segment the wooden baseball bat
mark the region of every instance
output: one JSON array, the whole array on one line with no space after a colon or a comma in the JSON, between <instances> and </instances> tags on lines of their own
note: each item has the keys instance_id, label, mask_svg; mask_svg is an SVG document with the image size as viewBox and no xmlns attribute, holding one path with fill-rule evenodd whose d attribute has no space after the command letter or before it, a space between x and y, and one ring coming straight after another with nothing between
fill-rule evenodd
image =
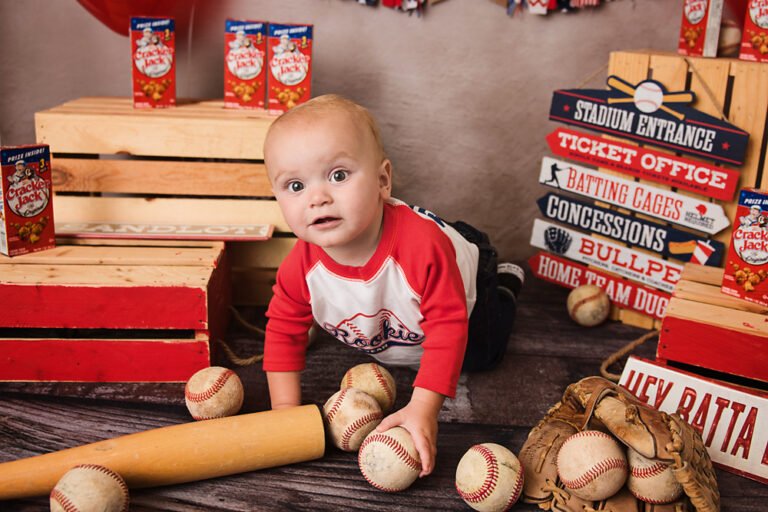
<instances>
[{"instance_id":1,"label":"wooden baseball bat","mask_svg":"<svg viewBox=\"0 0 768 512\"><path fill-rule=\"evenodd\" d=\"M316 459L324 456L325 436L322 417L318 408L312 404L299 407L255 413L170 426L123 436L56 452L0 464L0 500L14 499L48 494L64 474L75 465L87 463L106 466L121 475L129 486L135 488L169 485L217 477Z\"/></svg>"}]
</instances>

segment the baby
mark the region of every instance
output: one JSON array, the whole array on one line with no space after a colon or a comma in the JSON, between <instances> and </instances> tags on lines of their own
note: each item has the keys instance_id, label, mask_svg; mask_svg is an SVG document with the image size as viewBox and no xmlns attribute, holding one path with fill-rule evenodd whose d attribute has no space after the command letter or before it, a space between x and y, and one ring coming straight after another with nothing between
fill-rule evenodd
<instances>
[{"instance_id":1,"label":"baby","mask_svg":"<svg viewBox=\"0 0 768 512\"><path fill-rule=\"evenodd\" d=\"M297 406L301 400L300 371L304 369L308 332L314 320L339 341L367 353L386 365L403 365L418 368L409 404L385 418L376 430L382 431L400 425L410 432L422 461L421 477L434 470L439 411L446 397L454 397L460 370L482 370L496 366L503 356L514 319L516 295L522 283L522 269L510 264L496 265L496 253L484 234L461 222L450 225L423 208L411 207L391 197L392 165L385 155L376 122L366 109L338 95L320 96L285 113L271 125L264 144L265 163L274 194L287 223L299 240L279 269L273 297L268 309L264 361L273 409Z\"/></svg>"}]
</instances>

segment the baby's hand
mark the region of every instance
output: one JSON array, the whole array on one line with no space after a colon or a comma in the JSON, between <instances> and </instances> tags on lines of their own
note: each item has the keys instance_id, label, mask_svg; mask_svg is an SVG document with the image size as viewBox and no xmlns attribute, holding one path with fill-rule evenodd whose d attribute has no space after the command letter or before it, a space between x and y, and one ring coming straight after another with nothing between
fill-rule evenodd
<instances>
[{"instance_id":1,"label":"baby's hand","mask_svg":"<svg viewBox=\"0 0 768 512\"><path fill-rule=\"evenodd\" d=\"M434 468L437 449L436 444L438 428L437 415L444 399L442 395L420 388L415 388L411 401L403 408L385 418L376 429L378 433L397 426L402 426L411 434L416 449L422 462L422 470L419 476L423 477L429 475Z\"/></svg>"}]
</instances>

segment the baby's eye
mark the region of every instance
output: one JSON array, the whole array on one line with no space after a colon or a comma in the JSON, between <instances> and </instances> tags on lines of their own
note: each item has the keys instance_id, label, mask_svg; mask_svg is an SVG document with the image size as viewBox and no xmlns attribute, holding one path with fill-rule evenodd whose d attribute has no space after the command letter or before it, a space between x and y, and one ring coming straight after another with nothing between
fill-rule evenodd
<instances>
[{"instance_id":1,"label":"baby's eye","mask_svg":"<svg viewBox=\"0 0 768 512\"><path fill-rule=\"evenodd\" d=\"M330 180L333 182L341 182L346 180L348 176L348 171L342 170L335 170L331 175Z\"/></svg>"},{"instance_id":2,"label":"baby's eye","mask_svg":"<svg viewBox=\"0 0 768 512\"><path fill-rule=\"evenodd\" d=\"M289 191L294 192L299 192L304 189L304 184L298 181L292 181L288 183L287 187Z\"/></svg>"}]
</instances>

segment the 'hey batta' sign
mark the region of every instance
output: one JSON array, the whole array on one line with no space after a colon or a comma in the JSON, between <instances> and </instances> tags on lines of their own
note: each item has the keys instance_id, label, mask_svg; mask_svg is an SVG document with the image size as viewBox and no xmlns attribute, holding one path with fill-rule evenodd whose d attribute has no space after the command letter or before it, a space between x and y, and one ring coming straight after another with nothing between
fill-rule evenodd
<instances>
[{"instance_id":1,"label":"'hey batta' sign","mask_svg":"<svg viewBox=\"0 0 768 512\"><path fill-rule=\"evenodd\" d=\"M555 91L550 110L550 119L572 125L584 127L615 136L628 138L643 143L647 143L732 165L743 165L749 133L730 124L688 106L696 99L692 91L667 92L662 84L650 79L633 85L615 76L610 76L607 81L609 90L586 90L576 89Z\"/></svg>"}]
</instances>

